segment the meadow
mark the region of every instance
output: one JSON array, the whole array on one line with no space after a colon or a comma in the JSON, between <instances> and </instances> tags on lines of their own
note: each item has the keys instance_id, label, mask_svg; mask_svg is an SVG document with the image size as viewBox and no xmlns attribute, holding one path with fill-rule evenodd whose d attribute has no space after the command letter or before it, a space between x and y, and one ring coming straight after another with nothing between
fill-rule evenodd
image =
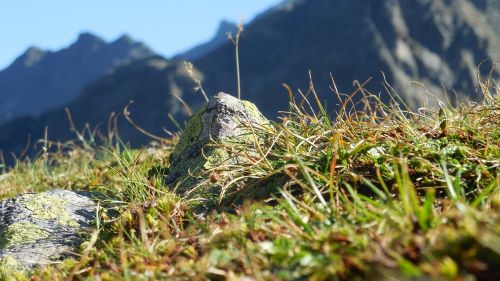
<instances>
[{"instance_id":1,"label":"meadow","mask_svg":"<svg viewBox=\"0 0 500 281\"><path fill-rule=\"evenodd\" d=\"M489 80L479 82L484 97L481 101L412 110L388 87L393 103L385 104L361 87L347 95L340 94L332 84L332 93L338 96L339 103L333 114L323 107L312 85L305 94L289 92L290 108L268 126L251 129L256 141L238 153L249 161L239 167L219 165L206 174L207 179L236 169L238 176L224 184L221 191L230 190L235 199L203 214L196 212L191 202L173 193L164 181L169 169L169 157L183 131L141 149L127 147L116 135L99 144L96 132L91 130L76 131L76 140L60 144L42 140L37 158L20 161L0 174L0 198L7 198L20 193L58 188L99 192L106 196L92 232L83 234L86 240L74 256L28 273L8 271L0 266L0 274L6 280L494 280L500 276L500 90ZM225 148L222 142L213 145Z\"/></svg>"}]
</instances>

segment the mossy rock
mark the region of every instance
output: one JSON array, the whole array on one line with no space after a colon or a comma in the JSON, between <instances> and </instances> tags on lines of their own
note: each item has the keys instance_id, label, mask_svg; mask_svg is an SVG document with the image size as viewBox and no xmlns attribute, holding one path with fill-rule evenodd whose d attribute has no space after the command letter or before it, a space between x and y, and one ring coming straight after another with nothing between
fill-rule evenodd
<instances>
[{"instance_id":1,"label":"mossy rock","mask_svg":"<svg viewBox=\"0 0 500 281\"><path fill-rule=\"evenodd\" d=\"M269 121L264 117L253 103L240 100L230 95L224 93L220 93L215 96L188 120L186 128L170 158L170 167L166 182L176 193L196 204L198 209L203 210L214 208L227 202L235 190L224 190L223 197L221 194L223 185L238 175L232 172L231 168L248 162L242 155L251 153L256 150L256 143L260 142L258 133L264 127L269 125Z\"/></svg>"},{"instance_id":2,"label":"mossy rock","mask_svg":"<svg viewBox=\"0 0 500 281\"><path fill-rule=\"evenodd\" d=\"M31 269L37 266L50 264L61 258L65 257L76 250L82 240L82 234L92 227L95 220L97 204L93 200L94 196L87 192L77 192L65 190L53 190L41 193L26 193L0 202L0 271L4 272Z\"/></svg>"}]
</instances>

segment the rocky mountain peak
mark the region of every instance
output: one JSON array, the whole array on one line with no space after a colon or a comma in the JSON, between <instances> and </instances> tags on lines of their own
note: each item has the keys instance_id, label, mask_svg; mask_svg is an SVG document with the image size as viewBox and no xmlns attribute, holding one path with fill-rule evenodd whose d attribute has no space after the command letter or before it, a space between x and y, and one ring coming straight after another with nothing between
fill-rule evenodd
<instances>
[{"instance_id":1,"label":"rocky mountain peak","mask_svg":"<svg viewBox=\"0 0 500 281\"><path fill-rule=\"evenodd\" d=\"M18 57L13 64L18 66L25 67L30 67L35 64L42 60L46 53L47 52L35 46L32 46L27 49L22 55Z\"/></svg>"},{"instance_id":2,"label":"rocky mountain peak","mask_svg":"<svg viewBox=\"0 0 500 281\"><path fill-rule=\"evenodd\" d=\"M72 48L77 48L81 49L92 48L97 48L106 45L106 41L96 35L93 34L89 32L84 32L80 33L77 40L69 47Z\"/></svg>"},{"instance_id":3,"label":"rocky mountain peak","mask_svg":"<svg viewBox=\"0 0 500 281\"><path fill-rule=\"evenodd\" d=\"M119 38L112 42L112 44L117 44L130 45L134 45L132 44L136 43L133 38L129 35L128 34L124 34L119 37Z\"/></svg>"}]
</instances>

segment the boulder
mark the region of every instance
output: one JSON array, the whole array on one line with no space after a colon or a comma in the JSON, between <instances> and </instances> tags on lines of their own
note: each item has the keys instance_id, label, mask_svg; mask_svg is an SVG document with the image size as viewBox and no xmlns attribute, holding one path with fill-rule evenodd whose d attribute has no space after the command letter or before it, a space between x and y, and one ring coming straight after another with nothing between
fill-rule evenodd
<instances>
[{"instance_id":1,"label":"boulder","mask_svg":"<svg viewBox=\"0 0 500 281\"><path fill-rule=\"evenodd\" d=\"M177 194L193 202L203 209L212 208L225 203L237 189L237 185L229 187L225 185L238 174L235 170L240 166L248 163L248 156L257 154L256 144L262 140L259 133L269 122L260 112L253 103L239 99L224 93L219 93L213 97L196 113L189 120L174 151L170 156L170 167L166 182Z\"/></svg>"},{"instance_id":2,"label":"boulder","mask_svg":"<svg viewBox=\"0 0 500 281\"><path fill-rule=\"evenodd\" d=\"M13 271L20 271L50 264L75 252L82 241L82 234L90 229L95 220L97 204L92 199L92 194L85 192L77 192L65 190L51 190L43 193L25 193L12 198L1 201L0 206L0 274L6 274Z\"/></svg>"}]
</instances>

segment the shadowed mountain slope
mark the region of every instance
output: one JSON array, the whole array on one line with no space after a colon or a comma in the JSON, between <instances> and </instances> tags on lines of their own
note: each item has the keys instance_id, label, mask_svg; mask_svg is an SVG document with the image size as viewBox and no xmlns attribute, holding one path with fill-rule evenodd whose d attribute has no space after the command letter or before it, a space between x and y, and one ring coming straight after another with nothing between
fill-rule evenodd
<instances>
[{"instance_id":1,"label":"shadowed mountain slope","mask_svg":"<svg viewBox=\"0 0 500 281\"><path fill-rule=\"evenodd\" d=\"M183 64L173 63L159 56L149 58L136 61L109 74L104 76L85 88L81 96L67 106L76 129L83 129L88 122L91 128L99 127L102 133L101 137L106 137L108 122L112 116L117 118L119 136L124 140L130 141L134 145L148 143L151 139L140 133L128 122L123 118L123 111L130 101L135 101L129 106L129 111L134 121L146 130L162 136L167 136L162 128L172 125L167 116L169 108L173 108L175 98L169 93L177 93L180 88L185 89L194 88ZM28 144L32 146L44 135L46 126L49 140L61 140L76 139L77 135L70 130L70 125L67 113L63 107L49 111L39 117L22 117L0 126L0 142L3 146L4 156L6 151L19 155ZM187 114L183 108L177 107L172 113L185 118ZM203 100L200 95L198 99L200 105Z\"/></svg>"},{"instance_id":2,"label":"shadowed mountain slope","mask_svg":"<svg viewBox=\"0 0 500 281\"><path fill-rule=\"evenodd\" d=\"M398 0L370 1L355 0L351 1L310 0L293 2L279 9L275 9L258 18L247 27L240 46L242 85L244 97L257 103L262 110L268 114L274 112L276 108L286 108L286 93L280 84L284 81L293 88L307 90L308 80L308 69L312 71L314 82L323 99L328 99L331 106L336 102L327 86L331 84L329 74L333 74L340 90L348 93L353 91L352 80L364 81L370 77L375 79L366 87L376 93L385 91L381 85L383 70L387 79L409 104L422 104L424 92L421 87L411 87L407 85L411 80L423 82L433 94L443 99L443 87L449 91L453 89L461 96L476 98L476 70L479 63L487 58L500 59L500 46L497 36L480 11L468 1L440 1L420 0L414 1ZM234 67L233 46L227 44L194 63L206 76L206 88L211 92L221 89L234 93L236 81ZM490 71L486 65L485 72Z\"/></svg>"}]
</instances>

